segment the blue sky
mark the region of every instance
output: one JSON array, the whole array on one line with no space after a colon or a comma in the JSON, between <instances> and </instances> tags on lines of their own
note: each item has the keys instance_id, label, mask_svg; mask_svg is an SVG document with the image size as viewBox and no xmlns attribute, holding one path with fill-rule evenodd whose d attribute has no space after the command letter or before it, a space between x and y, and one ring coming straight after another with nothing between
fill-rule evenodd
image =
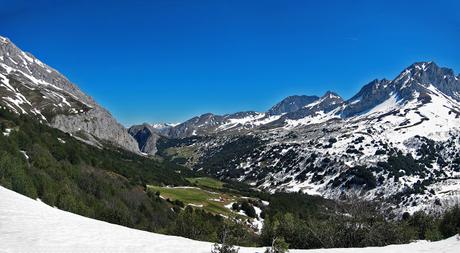
<instances>
[{"instance_id":1,"label":"blue sky","mask_svg":"<svg viewBox=\"0 0 460 253\"><path fill-rule=\"evenodd\" d=\"M286 96L296 94L321 95L328 90L336 91L345 98L351 97L363 85L375 78L393 78L407 66L416 61L433 60L440 65L452 68L457 74L460 70L460 1L289 1L211 0L207 1L175 0L153 1L84 1L0 0L0 34L8 37L21 48L30 52L65 75L109 110L125 125L144 122L177 122L205 112L227 113L245 110L263 111Z\"/></svg>"}]
</instances>

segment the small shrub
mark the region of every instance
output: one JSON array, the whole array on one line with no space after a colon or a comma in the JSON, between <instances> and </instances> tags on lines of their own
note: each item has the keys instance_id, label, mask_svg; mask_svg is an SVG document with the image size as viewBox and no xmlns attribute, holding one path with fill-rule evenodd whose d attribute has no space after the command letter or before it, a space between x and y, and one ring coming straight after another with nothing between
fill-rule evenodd
<instances>
[{"instance_id":1,"label":"small shrub","mask_svg":"<svg viewBox=\"0 0 460 253\"><path fill-rule=\"evenodd\" d=\"M265 252L266 253L284 253L288 252L288 245L285 241L284 238L274 238L271 247L266 249Z\"/></svg>"}]
</instances>

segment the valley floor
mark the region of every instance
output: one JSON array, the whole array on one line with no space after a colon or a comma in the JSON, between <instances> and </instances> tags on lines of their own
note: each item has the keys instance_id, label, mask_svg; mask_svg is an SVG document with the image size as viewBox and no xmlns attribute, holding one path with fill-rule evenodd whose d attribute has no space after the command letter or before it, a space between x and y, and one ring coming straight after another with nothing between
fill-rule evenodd
<instances>
[{"instance_id":1,"label":"valley floor","mask_svg":"<svg viewBox=\"0 0 460 253\"><path fill-rule=\"evenodd\" d=\"M124 227L84 217L50 207L40 201L36 201L4 188L0 186L0 252L127 252L131 252L182 253L186 252L195 253L206 253L211 251L211 243L196 241L184 238L151 233ZM372 253L409 252L413 253L422 252L457 252L460 247L460 239L453 237L446 240L435 242L422 241L405 245L395 245L379 248L347 249L292 250L289 252L322 253L350 253L354 252L361 253L374 252ZM264 252L262 248L241 248L239 253L247 253Z\"/></svg>"}]
</instances>

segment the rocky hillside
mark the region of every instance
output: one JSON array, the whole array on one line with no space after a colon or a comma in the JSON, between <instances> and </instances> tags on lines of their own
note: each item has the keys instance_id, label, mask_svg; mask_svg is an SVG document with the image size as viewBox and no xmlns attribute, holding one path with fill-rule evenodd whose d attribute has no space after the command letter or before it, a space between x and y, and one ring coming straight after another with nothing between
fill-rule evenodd
<instances>
[{"instance_id":1,"label":"rocky hillside","mask_svg":"<svg viewBox=\"0 0 460 253\"><path fill-rule=\"evenodd\" d=\"M355 192L368 199L381 199L391 208L413 212L418 209L442 207L460 196L460 90L460 79L452 70L440 67L432 62L419 62L408 67L392 80L375 80L366 85L347 102L331 91L310 101L288 98L286 103L282 102L275 107L284 109L275 113L269 111L265 113L235 114L220 116L208 114L193 119L171 128L157 144L159 153L181 162L196 170L203 171L222 178L232 179L248 183L258 188L273 191L301 191L337 199L344 193ZM300 106L288 107L291 102Z\"/></svg>"},{"instance_id":2,"label":"rocky hillside","mask_svg":"<svg viewBox=\"0 0 460 253\"><path fill-rule=\"evenodd\" d=\"M100 146L106 141L131 151L138 152L137 142L130 136L125 128L115 120L109 112L98 104L64 76L52 68L46 65L29 53L24 52L16 46L7 38L0 37L0 105L17 113L31 115L49 125L69 133L86 142Z\"/></svg>"}]
</instances>

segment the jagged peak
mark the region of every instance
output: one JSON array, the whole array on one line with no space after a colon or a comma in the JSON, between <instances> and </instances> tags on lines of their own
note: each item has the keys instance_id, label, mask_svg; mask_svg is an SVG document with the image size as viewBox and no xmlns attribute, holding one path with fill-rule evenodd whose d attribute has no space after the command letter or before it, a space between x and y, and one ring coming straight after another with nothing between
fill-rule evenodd
<instances>
[{"instance_id":1,"label":"jagged peak","mask_svg":"<svg viewBox=\"0 0 460 253\"><path fill-rule=\"evenodd\" d=\"M268 115L280 115L284 113L287 113L295 111L321 98L317 97L319 96L297 95L293 95L285 98L281 101L268 110Z\"/></svg>"},{"instance_id":2,"label":"jagged peak","mask_svg":"<svg viewBox=\"0 0 460 253\"><path fill-rule=\"evenodd\" d=\"M435 62L431 61L422 61L420 62L416 62L409 66L407 69L413 69L426 71L425 70L431 67L438 67L438 66Z\"/></svg>"},{"instance_id":3,"label":"jagged peak","mask_svg":"<svg viewBox=\"0 0 460 253\"><path fill-rule=\"evenodd\" d=\"M304 99L311 99L316 100L321 98L315 95L291 95L286 97L277 104L280 104L284 102L287 102L292 101Z\"/></svg>"},{"instance_id":4,"label":"jagged peak","mask_svg":"<svg viewBox=\"0 0 460 253\"><path fill-rule=\"evenodd\" d=\"M335 92L331 91L326 91L324 95L320 98L325 98L336 99L343 100L342 97Z\"/></svg>"},{"instance_id":5,"label":"jagged peak","mask_svg":"<svg viewBox=\"0 0 460 253\"><path fill-rule=\"evenodd\" d=\"M440 67L432 61L427 62L417 62L409 66L396 77L392 82L400 89L404 89L413 87L417 87L419 85L425 86L428 85L432 85L438 88L445 93L450 96L454 95L458 92L458 88L455 82L457 82L459 78L457 77L452 69L444 67Z\"/></svg>"},{"instance_id":6,"label":"jagged peak","mask_svg":"<svg viewBox=\"0 0 460 253\"><path fill-rule=\"evenodd\" d=\"M438 72L442 73L443 76L446 75L450 76L455 77L454 72L451 68L441 67L438 65L433 61L425 61L423 62L417 62L412 64L403 70L398 76L395 80L396 81L402 79L407 76L411 76L411 77L419 75L422 73L429 72Z\"/></svg>"}]
</instances>

